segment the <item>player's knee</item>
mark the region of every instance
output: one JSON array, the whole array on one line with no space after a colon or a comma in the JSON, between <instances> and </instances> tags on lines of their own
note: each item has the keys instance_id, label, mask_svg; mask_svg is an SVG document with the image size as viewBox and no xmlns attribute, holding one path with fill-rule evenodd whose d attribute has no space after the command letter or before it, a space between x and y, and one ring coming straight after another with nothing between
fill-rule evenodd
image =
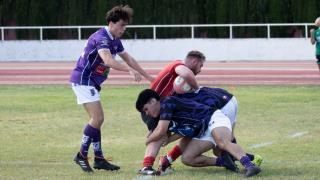
<instances>
[{"instance_id":1,"label":"player's knee","mask_svg":"<svg viewBox=\"0 0 320 180\"><path fill-rule=\"evenodd\" d=\"M186 154L183 154L181 157L181 159L182 163L188 166L192 166L194 164L193 161L194 157L190 155Z\"/></svg>"},{"instance_id":2,"label":"player's knee","mask_svg":"<svg viewBox=\"0 0 320 180\"><path fill-rule=\"evenodd\" d=\"M98 116L91 118L91 122L89 123L95 126L97 127L95 128L100 128L104 121L104 117L102 116Z\"/></svg>"},{"instance_id":3,"label":"player's knee","mask_svg":"<svg viewBox=\"0 0 320 180\"><path fill-rule=\"evenodd\" d=\"M216 141L217 145L220 149L225 150L228 143L227 141L223 140L220 140Z\"/></svg>"}]
</instances>

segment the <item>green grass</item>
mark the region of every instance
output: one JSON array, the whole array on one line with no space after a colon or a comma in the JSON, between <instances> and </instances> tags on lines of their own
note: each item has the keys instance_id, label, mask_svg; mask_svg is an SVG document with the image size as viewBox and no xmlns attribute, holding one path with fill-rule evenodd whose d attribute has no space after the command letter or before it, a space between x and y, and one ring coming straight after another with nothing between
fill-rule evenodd
<instances>
[{"instance_id":1,"label":"green grass","mask_svg":"<svg viewBox=\"0 0 320 180\"><path fill-rule=\"evenodd\" d=\"M84 174L72 161L73 157L79 148L83 127L88 122L88 117L83 108L76 105L76 101L70 86L10 86L0 85L0 179L139 179L136 173L141 166L145 148L144 142L147 131L134 107L135 100L142 87L104 87L102 91L102 99L105 115L105 121L102 131L103 149L106 157L112 157L114 163L119 164L122 169L118 172L96 171L91 175ZM320 90L318 86L242 86L233 88L224 87L235 94L239 102L239 109L236 130L236 135L240 144L248 152L262 155L265 160L262 165L262 174L252 179L317 179L319 175L320 153L320 128L319 124ZM204 168L194 168L185 166L178 160L174 165L175 173L154 179L173 179L177 180L196 179L242 179L242 175L230 173L221 168L212 167ZM292 138L293 133L306 132L303 136ZM273 143L266 146L255 148L254 145L263 143ZM161 154L165 153L173 144L161 150ZM156 160L155 169L158 162Z\"/></svg>"}]
</instances>

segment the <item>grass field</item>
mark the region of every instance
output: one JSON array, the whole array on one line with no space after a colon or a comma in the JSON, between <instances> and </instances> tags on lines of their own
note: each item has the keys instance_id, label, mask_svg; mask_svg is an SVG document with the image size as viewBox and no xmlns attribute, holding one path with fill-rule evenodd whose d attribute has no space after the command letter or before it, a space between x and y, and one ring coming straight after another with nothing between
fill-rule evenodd
<instances>
[{"instance_id":1,"label":"grass field","mask_svg":"<svg viewBox=\"0 0 320 180\"><path fill-rule=\"evenodd\" d=\"M88 119L82 107L76 105L75 98L70 86L14 86L0 85L0 179L154 179L149 177L142 177L135 174L141 165L144 154L146 129L134 107L135 100L142 87L104 87L102 91L102 101L105 113L105 121L102 131L102 144L106 157L112 157L114 163L121 165L121 170L117 172L97 171L91 175L84 174L72 160L80 145L82 130ZM239 109L236 133L239 143L248 152L262 155L265 160L262 165L262 173L252 179L319 179L320 151L320 130L319 121L320 99L320 86L241 86L239 87L223 87L235 94L239 102ZM233 174L221 168L212 167L204 168L193 168L185 166L179 160L174 164L175 172L155 179L173 179L177 180L202 179L243 179L242 174ZM160 150L162 155L173 145ZM158 161L156 161L155 168L157 167Z\"/></svg>"}]
</instances>

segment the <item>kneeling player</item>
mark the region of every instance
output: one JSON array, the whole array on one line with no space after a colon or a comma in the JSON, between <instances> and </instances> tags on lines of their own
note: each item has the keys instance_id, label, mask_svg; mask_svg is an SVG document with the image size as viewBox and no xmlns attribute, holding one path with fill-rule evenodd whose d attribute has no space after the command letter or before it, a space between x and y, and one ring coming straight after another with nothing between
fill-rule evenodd
<instances>
[{"instance_id":1,"label":"kneeling player","mask_svg":"<svg viewBox=\"0 0 320 180\"><path fill-rule=\"evenodd\" d=\"M210 107L191 100L171 96L160 100L160 98L158 94L152 90L148 89L140 93L136 103L136 107L140 112L143 111L148 115L154 118L160 116L160 119L157 127L147 139L147 144L159 140L166 135L168 130L186 137L196 137L200 139L207 139L218 146L220 148L232 154L236 159L240 160L241 164L246 168L246 178L257 174L260 172L260 168L251 163L250 158L245 154L240 146L231 142L232 136L232 132L230 120L219 110L215 107ZM183 161L187 162L190 157L194 163L196 159L202 159L201 153L197 154L193 157L190 155L196 153L191 150L193 148L188 146L186 149L186 155L183 155ZM192 142L190 142L190 146L192 146Z\"/></svg>"}]
</instances>

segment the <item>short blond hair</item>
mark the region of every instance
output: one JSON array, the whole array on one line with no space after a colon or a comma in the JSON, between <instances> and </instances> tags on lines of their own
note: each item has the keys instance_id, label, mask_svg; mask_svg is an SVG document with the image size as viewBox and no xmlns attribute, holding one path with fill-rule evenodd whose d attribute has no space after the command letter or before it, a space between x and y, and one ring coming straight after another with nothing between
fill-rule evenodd
<instances>
[{"instance_id":1,"label":"short blond hair","mask_svg":"<svg viewBox=\"0 0 320 180\"><path fill-rule=\"evenodd\" d=\"M320 27L320 17L318 17L315 21L315 26Z\"/></svg>"}]
</instances>

